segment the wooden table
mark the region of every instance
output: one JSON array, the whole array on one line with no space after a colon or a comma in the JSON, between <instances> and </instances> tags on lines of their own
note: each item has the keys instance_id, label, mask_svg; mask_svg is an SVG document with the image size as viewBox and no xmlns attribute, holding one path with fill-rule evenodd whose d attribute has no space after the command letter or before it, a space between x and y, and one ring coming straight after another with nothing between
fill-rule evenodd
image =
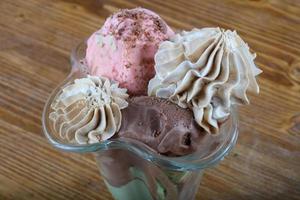
<instances>
[{"instance_id":1,"label":"wooden table","mask_svg":"<svg viewBox=\"0 0 300 200\"><path fill-rule=\"evenodd\" d=\"M160 14L173 28L189 30L193 27L218 26L236 30L257 54L257 65L265 72L259 76L261 91L260 96L250 95L253 104L240 108L240 136L233 152L217 167L207 170L204 176L196 200L219 200L300 199L300 0L249 0L237 1L226 0L222 1L210 0L202 1L140 0L126 1L116 0L110 1L84 0L0 0L0 199L112 199L101 179L92 156L61 152L51 147L44 137L41 126L42 109L49 94L66 76L70 71L69 57L71 49L80 41L88 36L102 25L106 17L119 8L130 8L141 6L151 9Z\"/></svg>"}]
</instances>

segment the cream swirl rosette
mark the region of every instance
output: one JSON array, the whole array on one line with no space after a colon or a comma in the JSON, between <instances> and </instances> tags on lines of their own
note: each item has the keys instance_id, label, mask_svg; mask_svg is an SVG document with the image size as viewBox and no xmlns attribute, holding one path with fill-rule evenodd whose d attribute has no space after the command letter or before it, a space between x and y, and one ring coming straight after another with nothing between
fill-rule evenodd
<instances>
[{"instance_id":1,"label":"cream swirl rosette","mask_svg":"<svg viewBox=\"0 0 300 200\"><path fill-rule=\"evenodd\" d=\"M192 109L196 122L208 132L213 134L218 133L220 123L225 120L230 113L231 104L248 104L249 102L245 91L250 90L259 93L259 87L254 77L262 71L257 68L254 62L255 54L250 53L249 48L245 42L239 37L235 31L225 30L218 28L204 28L202 29L194 29L189 32L184 31L168 41L163 42L155 56L155 64L156 76L149 82L148 89L148 95L169 99L182 107Z\"/></svg>"},{"instance_id":2,"label":"cream swirl rosette","mask_svg":"<svg viewBox=\"0 0 300 200\"><path fill-rule=\"evenodd\" d=\"M61 93L52 104L51 107L54 111L50 114L50 118L52 121L54 130L59 133L60 137L69 141L81 144L92 143L109 139L120 129L122 117L120 110L128 106L126 99L128 98L127 89L119 88L117 83L113 82L106 78L93 76L89 76L86 78L76 79L73 83L63 88Z\"/></svg>"}]
</instances>

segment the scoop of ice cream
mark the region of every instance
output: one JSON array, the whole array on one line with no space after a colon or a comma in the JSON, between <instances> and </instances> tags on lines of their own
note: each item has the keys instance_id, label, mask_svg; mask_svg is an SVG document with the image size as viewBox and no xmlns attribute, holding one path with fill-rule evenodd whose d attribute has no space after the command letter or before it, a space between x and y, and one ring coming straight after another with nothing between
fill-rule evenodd
<instances>
[{"instance_id":1,"label":"scoop of ice cream","mask_svg":"<svg viewBox=\"0 0 300 200\"><path fill-rule=\"evenodd\" d=\"M112 82L106 78L93 76L88 76L87 78L77 79L71 84L63 88L62 92L51 105L53 112L49 115L53 123L53 129L59 134L62 139L66 139L70 142L75 142L80 144L93 143L100 141L109 139L111 137L120 129L122 117L121 110L128 106L126 99L128 96L126 93L126 89L119 88L117 83Z\"/></svg>"},{"instance_id":2,"label":"scoop of ice cream","mask_svg":"<svg viewBox=\"0 0 300 200\"><path fill-rule=\"evenodd\" d=\"M99 154L96 154L96 160L102 172L104 179L112 186L117 187L121 187L127 184L132 181L136 181L139 184L146 184L152 195L154 199L160 199L173 200L178 197L178 189L171 181L165 173L159 167L155 165L151 165L144 159L129 151L124 150L120 149L110 149ZM158 198L162 196L157 195L158 181L165 188L166 192L164 195L167 198ZM130 198L135 200L139 198L137 198Z\"/></svg>"},{"instance_id":3,"label":"scoop of ice cream","mask_svg":"<svg viewBox=\"0 0 300 200\"><path fill-rule=\"evenodd\" d=\"M121 111L123 118L120 130L115 136L115 137L135 139L147 145L157 152L162 154L171 155L185 155L194 152L197 148L200 140L205 134L203 130L195 123L191 110L182 108L175 104L167 100L154 97L143 96L139 97L130 98L128 107Z\"/></svg>"},{"instance_id":4,"label":"scoop of ice cream","mask_svg":"<svg viewBox=\"0 0 300 200\"><path fill-rule=\"evenodd\" d=\"M154 56L160 43L174 35L174 33L166 23L156 14L149 10L141 8L137 8L135 9L127 10L122 10L116 13L107 19L102 28L94 33L88 40L87 44L86 59L89 68L92 75L104 76L116 81L119 82L121 87L127 88L129 93L135 95L139 95L146 94L148 82L154 75Z\"/></svg>"},{"instance_id":5,"label":"scoop of ice cream","mask_svg":"<svg viewBox=\"0 0 300 200\"><path fill-rule=\"evenodd\" d=\"M259 88L254 77L262 72L255 66L254 61L255 55L250 53L249 48L245 42L234 32L217 28L203 28L177 34L171 41L166 41L161 44L158 51L155 56L155 64L156 76L149 82L148 91L148 95L169 99L184 108L188 107L193 110L195 119L200 126L210 133L219 133L219 123L226 119L230 112L231 104L247 104L249 101L246 95L246 91L249 90L259 93Z\"/></svg>"}]
</instances>

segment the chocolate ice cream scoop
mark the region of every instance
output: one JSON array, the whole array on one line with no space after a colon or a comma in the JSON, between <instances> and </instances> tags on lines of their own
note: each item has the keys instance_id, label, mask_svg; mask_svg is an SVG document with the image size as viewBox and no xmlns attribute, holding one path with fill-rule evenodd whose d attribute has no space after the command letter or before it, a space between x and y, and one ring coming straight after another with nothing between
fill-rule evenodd
<instances>
[{"instance_id":1,"label":"chocolate ice cream scoop","mask_svg":"<svg viewBox=\"0 0 300 200\"><path fill-rule=\"evenodd\" d=\"M170 156L176 156L185 155L196 151L199 141L206 135L203 129L194 121L192 110L182 108L175 104L169 101L155 97L142 96L140 97L133 97L129 102L129 106L122 111L122 118L123 118L121 127L119 131L114 137L135 139L147 145L159 153Z\"/></svg>"}]
</instances>

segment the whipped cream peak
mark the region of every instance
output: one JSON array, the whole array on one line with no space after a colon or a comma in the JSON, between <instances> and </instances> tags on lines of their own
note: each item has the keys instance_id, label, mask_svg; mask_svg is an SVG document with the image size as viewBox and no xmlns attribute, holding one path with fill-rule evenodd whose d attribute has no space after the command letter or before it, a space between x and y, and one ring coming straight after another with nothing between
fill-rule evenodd
<instances>
[{"instance_id":1,"label":"whipped cream peak","mask_svg":"<svg viewBox=\"0 0 300 200\"><path fill-rule=\"evenodd\" d=\"M170 41L166 41L161 44L155 56L155 66L156 74L154 78L150 80L148 87L148 95L162 98L166 98L176 103L183 108L189 108L193 111L196 122L208 132L213 134L218 133L220 124L227 118L230 113L231 105L236 104L248 104L249 102L245 92L249 90L258 93L259 89L255 76L263 71L257 68L254 62L256 55L251 53L248 46L238 35L235 31L226 30L219 28L204 28L202 29L194 29L190 31L184 31L173 37Z\"/></svg>"},{"instance_id":2,"label":"whipped cream peak","mask_svg":"<svg viewBox=\"0 0 300 200\"><path fill-rule=\"evenodd\" d=\"M104 77L88 76L85 78L77 79L72 83L63 88L61 93L56 98L50 107L54 110L49 114L53 124L53 128L60 136L62 138L72 142L81 144L92 143L109 139L111 137L120 129L122 117L120 110L125 108L129 105L126 100L128 97L127 90L118 87L118 83L111 81Z\"/></svg>"}]
</instances>

